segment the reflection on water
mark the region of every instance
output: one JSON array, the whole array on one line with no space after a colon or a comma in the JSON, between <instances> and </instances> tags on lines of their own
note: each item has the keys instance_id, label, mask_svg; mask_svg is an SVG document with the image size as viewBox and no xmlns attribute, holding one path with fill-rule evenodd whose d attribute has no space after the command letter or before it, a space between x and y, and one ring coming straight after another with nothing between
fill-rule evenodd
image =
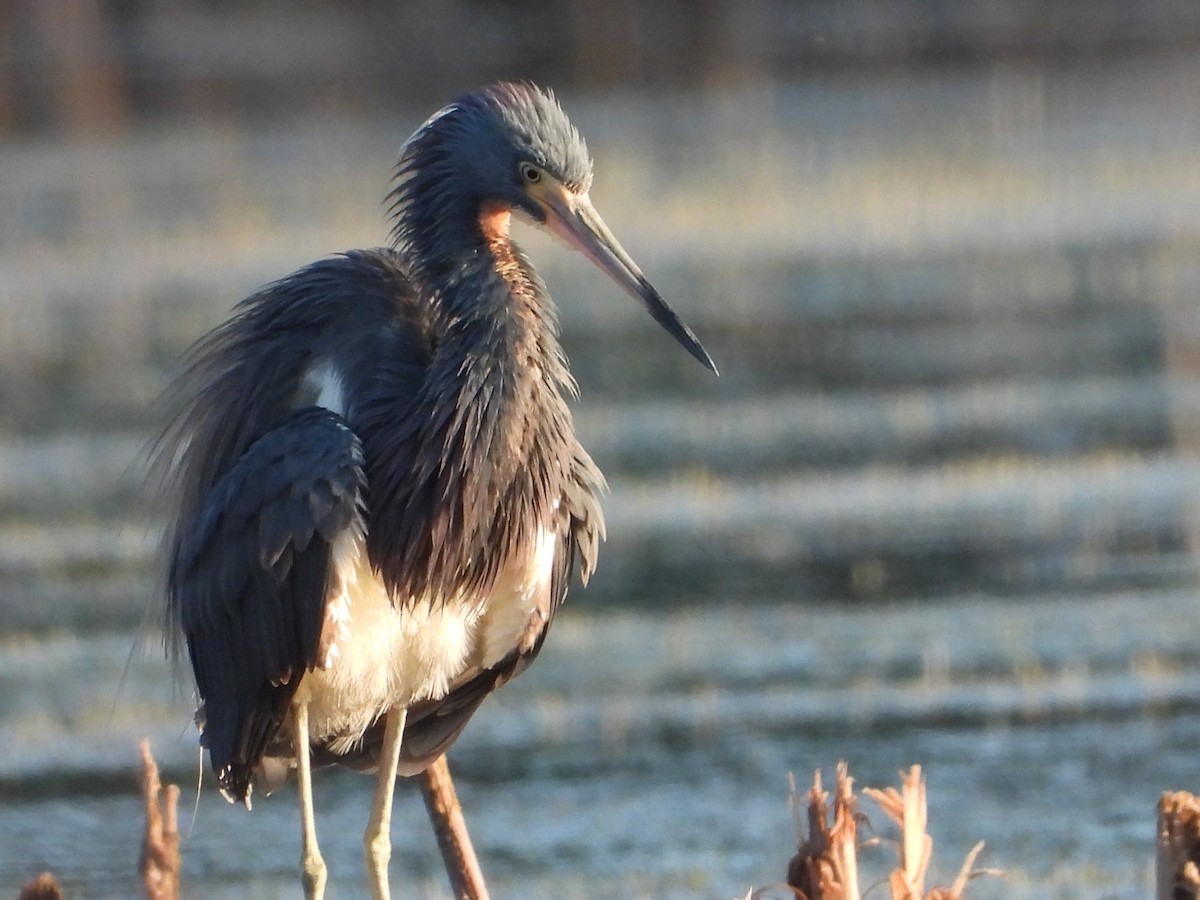
<instances>
[{"instance_id":1,"label":"reflection on water","mask_svg":"<svg viewBox=\"0 0 1200 900\"><path fill-rule=\"evenodd\" d=\"M1194 63L1172 76L1151 67L1064 72L1044 83L1046 118L998 127L996 83L980 72L949 86L912 81L782 90L761 151L732 135L729 149L662 174L661 218L648 217L636 179L614 177L605 215L712 350L724 376L713 382L628 303L542 245L533 248L564 308L565 341L584 393L577 415L584 440L610 477L609 538L594 585L572 597L536 668L487 704L453 753L462 797L497 897L731 897L781 877L793 844L785 777L848 759L859 784L885 786L914 761L926 767L939 873L948 880L976 839L1007 878L974 884L970 897L1144 897L1150 892L1153 809L1160 790L1195 788L1200 679L1195 543L1200 477L1194 423L1198 419L1195 122L1166 88L1195 82ZM150 404L173 357L242 292L331 246L378 240L377 192L395 137L365 129L339 136L288 133L244 138L260 152L238 154L238 139L146 142L115 156L120 169L151 171L135 199L153 207L170 175L259 186L230 209L262 205L253 237L219 201L207 236L112 234L113 257L143 260L97 282L88 242L39 269L0 253L0 285L28 303L29 316L8 319L0 463L0 887L49 866L76 898L130 896L139 831L135 742L147 734L172 779L193 785L197 764L189 701L154 645L129 657L135 630L155 598L156 511L138 495L137 453L157 423ZM252 815L219 802L209 779L184 848L187 884L211 897L294 896L298 837L293 791L257 803ZM319 825L334 885L358 886L369 779L324 771L316 784ZM414 795L401 800L393 872L419 896L447 896L422 809ZM34 206L45 177L4 181L10 208ZM19 171L73 171L72 158L12 152ZM671 120L688 138L719 133L719 109ZM732 196L722 167L749 151L756 167ZM654 145L644 117L631 117L624 133L633 149ZM278 143L302 148L281 174L262 162ZM351 186L361 170L363 219L344 224ZM279 197L293 197L308 224L287 229ZM323 181L324 159L336 152L347 168ZM47 348L79 345L78 356L50 359ZM621 116L595 107L593 120L621 127ZM20 261L46 251L31 237Z\"/></svg>"}]
</instances>

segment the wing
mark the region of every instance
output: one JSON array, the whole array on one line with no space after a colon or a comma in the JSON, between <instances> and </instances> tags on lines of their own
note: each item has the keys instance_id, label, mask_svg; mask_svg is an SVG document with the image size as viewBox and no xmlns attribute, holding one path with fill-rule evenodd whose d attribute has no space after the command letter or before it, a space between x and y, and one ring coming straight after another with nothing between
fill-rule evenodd
<instances>
[{"instance_id":1,"label":"wing","mask_svg":"<svg viewBox=\"0 0 1200 900\"><path fill-rule=\"evenodd\" d=\"M552 576L520 642L494 666L468 673L442 698L410 706L401 747L400 774L411 775L421 772L454 743L485 698L524 671L533 662L544 643L555 614L565 599L577 566L584 585L595 568L599 546L604 537L604 523L599 498L606 488L603 476L585 451L577 445L572 475L558 509L556 552ZM313 747L315 765L335 763L362 770L376 769L382 748L384 719L380 718L367 730L360 745L350 754L336 755L322 747Z\"/></svg>"},{"instance_id":2,"label":"wing","mask_svg":"<svg viewBox=\"0 0 1200 900\"><path fill-rule=\"evenodd\" d=\"M228 793L240 797L246 793L244 768L278 726L300 671L313 664L330 574L330 547L360 525L357 508L362 480L361 449L336 415L302 408L318 398L304 394L306 375L318 360L330 361L345 380L346 397L361 396L368 381L387 377L387 390L400 398L416 392L430 352L422 311L400 259L392 250L354 251L313 263L241 301L233 316L199 341L190 352L185 370L159 403L169 423L153 450L151 480L173 507L164 545L168 573L167 634L171 652L178 660L186 646L204 705L204 740ZM373 360L387 360L385 377L369 366Z\"/></svg>"},{"instance_id":3,"label":"wing","mask_svg":"<svg viewBox=\"0 0 1200 900\"><path fill-rule=\"evenodd\" d=\"M217 483L191 523L181 523L169 572L168 588L171 602L177 609L203 707L203 738L221 787L231 799L246 800L251 773L283 721L302 674L320 664L327 601L340 589L332 559L340 542L362 542L363 453L359 441L341 417L323 408L309 407L296 412L256 441Z\"/></svg>"}]
</instances>

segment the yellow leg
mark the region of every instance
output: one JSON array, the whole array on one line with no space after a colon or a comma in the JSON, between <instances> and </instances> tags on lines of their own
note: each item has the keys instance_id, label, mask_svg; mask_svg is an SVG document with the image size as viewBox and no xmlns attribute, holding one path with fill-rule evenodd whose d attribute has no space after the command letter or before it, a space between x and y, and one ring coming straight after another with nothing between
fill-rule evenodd
<instances>
[{"instance_id":1,"label":"yellow leg","mask_svg":"<svg viewBox=\"0 0 1200 900\"><path fill-rule=\"evenodd\" d=\"M302 846L302 883L306 900L323 900L327 878L327 869L317 844L313 804L308 732L308 711L306 702L297 702L293 707L293 737L297 766L297 776L301 810Z\"/></svg>"},{"instance_id":2,"label":"yellow leg","mask_svg":"<svg viewBox=\"0 0 1200 900\"><path fill-rule=\"evenodd\" d=\"M403 708L394 708L386 714L384 738L370 820L364 836L364 847L370 882L372 900L390 900L388 873L388 865L391 853L390 824L394 789L407 710Z\"/></svg>"}]
</instances>

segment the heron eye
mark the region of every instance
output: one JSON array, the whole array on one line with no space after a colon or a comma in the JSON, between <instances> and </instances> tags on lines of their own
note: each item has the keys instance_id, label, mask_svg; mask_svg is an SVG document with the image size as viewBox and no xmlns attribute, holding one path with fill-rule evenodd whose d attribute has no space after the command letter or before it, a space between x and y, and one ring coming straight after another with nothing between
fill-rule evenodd
<instances>
[{"instance_id":1,"label":"heron eye","mask_svg":"<svg viewBox=\"0 0 1200 900\"><path fill-rule=\"evenodd\" d=\"M520 164L519 171L522 178L527 184L535 184L541 181L543 176L541 170L530 163L524 162Z\"/></svg>"}]
</instances>

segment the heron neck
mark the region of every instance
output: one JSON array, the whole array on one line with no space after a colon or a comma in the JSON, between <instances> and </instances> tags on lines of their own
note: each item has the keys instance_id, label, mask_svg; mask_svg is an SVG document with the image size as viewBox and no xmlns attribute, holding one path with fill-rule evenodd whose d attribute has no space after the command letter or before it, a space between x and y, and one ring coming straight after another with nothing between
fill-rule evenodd
<instances>
[{"instance_id":1,"label":"heron neck","mask_svg":"<svg viewBox=\"0 0 1200 900\"><path fill-rule=\"evenodd\" d=\"M498 574L496 563L514 558L530 535L551 524L570 485L579 452L566 399L573 387L557 338L553 310L535 273L514 245L481 247L463 254L442 280L419 285L431 305L434 353L412 413L402 418L420 425L403 454L378 456L370 473L373 515L369 537L372 560L396 597L451 597L468 585L488 590ZM381 415L371 424L385 433L395 420Z\"/></svg>"},{"instance_id":2,"label":"heron neck","mask_svg":"<svg viewBox=\"0 0 1200 900\"><path fill-rule=\"evenodd\" d=\"M518 390L532 401L543 392L560 401L564 392L572 393L574 389L559 342L556 310L540 278L517 245L504 234L493 234L462 255L433 293L437 300L441 337L437 357L455 371L487 378L506 395ZM469 378L463 387L471 391Z\"/></svg>"},{"instance_id":3,"label":"heron neck","mask_svg":"<svg viewBox=\"0 0 1200 900\"><path fill-rule=\"evenodd\" d=\"M577 392L558 341L557 313L541 279L508 233L510 213L502 204L446 198L436 207L426 202L414 202L399 219L393 232L401 243L419 289L431 306L436 351L426 388L439 396L426 398L437 409L446 409L452 398L457 409L472 408L497 427L487 433L522 427L520 419L550 409L554 420L569 419L564 400Z\"/></svg>"}]
</instances>

